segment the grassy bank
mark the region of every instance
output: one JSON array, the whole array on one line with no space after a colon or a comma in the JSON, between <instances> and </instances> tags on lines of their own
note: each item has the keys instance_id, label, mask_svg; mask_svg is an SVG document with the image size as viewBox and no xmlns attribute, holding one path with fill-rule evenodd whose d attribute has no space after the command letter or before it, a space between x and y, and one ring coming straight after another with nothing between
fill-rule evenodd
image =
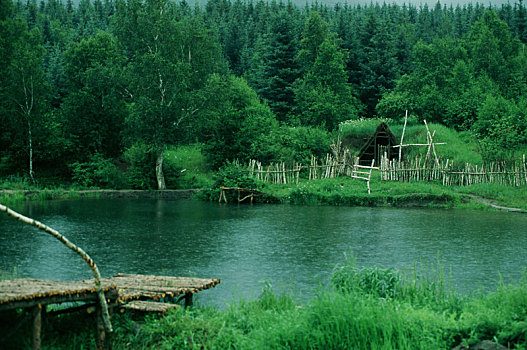
<instances>
[{"instance_id":1,"label":"grassy bank","mask_svg":"<svg viewBox=\"0 0 527 350\"><path fill-rule=\"evenodd\" d=\"M255 198L255 202L272 203L283 203L301 205L335 205L339 206L402 207L448 208L458 208L484 210L492 210L488 203L494 203L501 206L521 209L527 212L527 188L488 184L480 184L462 187L456 186L447 187L439 184L420 182L406 183L382 181L373 176L371 183L371 194L368 194L366 185L364 181L344 177L333 179L325 179L310 181L301 178L299 185L293 184L285 185L259 184L255 186L264 193L260 196ZM43 200L66 199L95 198L164 198L168 196L152 191L136 191L88 190L75 187L65 188L40 189L32 187L18 188L14 190L0 190L0 203L11 205L26 200ZM215 201L219 199L219 187L213 185L196 197L203 199ZM229 202L237 202L233 196ZM180 198L172 194L171 198Z\"/></svg>"},{"instance_id":2,"label":"grassy bank","mask_svg":"<svg viewBox=\"0 0 527 350\"><path fill-rule=\"evenodd\" d=\"M527 211L527 188L481 184L463 187L457 186L443 186L437 183L419 182L404 183L400 182L382 181L373 175L370 185L372 194L368 194L365 181L344 177L333 179L322 179L310 181L301 179L299 184L277 185L260 183L255 185L263 194L254 199L261 202L272 203L282 203L302 205L329 205L381 207L414 207L437 208L456 208L486 210L493 210L489 203L495 203L501 206L519 208ZM212 200L219 200L219 186L216 187L202 193L201 198ZM232 194L229 202L236 202L235 194Z\"/></svg>"},{"instance_id":3,"label":"grassy bank","mask_svg":"<svg viewBox=\"0 0 527 350\"><path fill-rule=\"evenodd\" d=\"M335 268L329 285L320 287L314 298L307 302L302 302L292 294L275 294L270 286L263 289L259 298L251 301L237 300L223 309L199 306L189 309L180 309L170 312L164 317L144 317L127 314L113 316L114 332L112 340L113 349L340 349L344 348L363 349L450 349L461 343L471 345L486 339L514 349L527 349L527 283L525 279L512 286L499 285L495 292L483 295L461 296L451 289L441 267L432 270L415 268L406 272L375 267L358 269L351 259ZM64 349L94 347L94 317L86 314L51 317L44 325L43 348ZM0 339L10 341L3 346L21 347L29 346L29 339L30 323L24 313L1 314ZM7 334L13 325L22 324L12 335Z\"/></svg>"}]
</instances>

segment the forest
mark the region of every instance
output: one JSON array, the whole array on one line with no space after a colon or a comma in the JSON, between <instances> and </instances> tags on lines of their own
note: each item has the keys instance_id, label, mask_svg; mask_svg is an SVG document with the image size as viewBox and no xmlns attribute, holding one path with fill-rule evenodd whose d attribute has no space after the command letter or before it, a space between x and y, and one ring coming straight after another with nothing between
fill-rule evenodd
<instances>
[{"instance_id":1,"label":"forest","mask_svg":"<svg viewBox=\"0 0 527 350\"><path fill-rule=\"evenodd\" d=\"M344 121L374 118L401 119L407 109L415 118L441 124L477 138L484 160L504 160L527 146L527 59L524 51L527 40L527 13L522 1L500 5L426 6L384 4L326 6L316 2L302 6L287 2L210 0L203 6L167 0L82 0L75 6L71 0L21 1L1 0L0 11L0 177L44 186L68 183L111 188L166 189L182 169L165 161L168 151L179 146L198 144L212 171L230 161L256 159L260 161L307 162L311 155L325 155Z\"/></svg>"}]
</instances>

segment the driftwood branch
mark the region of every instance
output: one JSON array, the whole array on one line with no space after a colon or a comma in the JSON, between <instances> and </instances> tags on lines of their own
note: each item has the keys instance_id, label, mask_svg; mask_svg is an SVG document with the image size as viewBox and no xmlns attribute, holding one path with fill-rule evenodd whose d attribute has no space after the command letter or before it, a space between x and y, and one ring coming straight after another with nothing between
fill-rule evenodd
<instances>
[{"instance_id":1,"label":"driftwood branch","mask_svg":"<svg viewBox=\"0 0 527 350\"><path fill-rule=\"evenodd\" d=\"M70 249L78 254L89 266L95 279L96 289L101 309L105 329L109 332L113 331L108 311L108 307L104 293L101 284L101 277L98 269L95 263L87 253L67 239L66 237L62 235L57 231L35 220L24 216L10 209L6 206L0 204L0 210L5 212L10 216L22 222L35 227L51 235L63 243Z\"/></svg>"}]
</instances>

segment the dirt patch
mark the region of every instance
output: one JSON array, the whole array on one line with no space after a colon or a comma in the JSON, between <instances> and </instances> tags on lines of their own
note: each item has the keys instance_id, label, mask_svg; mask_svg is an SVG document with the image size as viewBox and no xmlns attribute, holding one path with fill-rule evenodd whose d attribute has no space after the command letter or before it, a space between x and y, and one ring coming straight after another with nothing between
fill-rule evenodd
<instances>
[{"instance_id":1,"label":"dirt patch","mask_svg":"<svg viewBox=\"0 0 527 350\"><path fill-rule=\"evenodd\" d=\"M483 197L476 195L470 194L466 194L466 196L475 201L498 210L513 212L523 213L527 213L527 211L520 208L501 206L497 204L493 200Z\"/></svg>"}]
</instances>

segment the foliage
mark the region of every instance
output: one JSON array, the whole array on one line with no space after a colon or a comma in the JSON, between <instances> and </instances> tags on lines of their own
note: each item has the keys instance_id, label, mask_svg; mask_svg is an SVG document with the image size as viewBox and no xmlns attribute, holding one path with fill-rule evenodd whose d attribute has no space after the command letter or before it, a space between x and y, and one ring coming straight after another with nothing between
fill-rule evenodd
<instances>
[{"instance_id":1,"label":"foliage","mask_svg":"<svg viewBox=\"0 0 527 350\"><path fill-rule=\"evenodd\" d=\"M312 156L319 158L323 158L326 154L330 152L330 147L332 139L332 135L325 130L321 128L305 126L291 127L282 126L277 133L278 143L273 155L275 161L282 161L289 164L296 162L303 164L309 164Z\"/></svg>"},{"instance_id":2,"label":"foliage","mask_svg":"<svg viewBox=\"0 0 527 350\"><path fill-rule=\"evenodd\" d=\"M347 261L345 264L337 266L334 271L331 278L331 283L340 291L349 293L352 292L360 292L382 298L394 298L400 290L401 276L396 270L388 268L370 267L358 268L353 261Z\"/></svg>"},{"instance_id":3,"label":"foliage","mask_svg":"<svg viewBox=\"0 0 527 350\"><path fill-rule=\"evenodd\" d=\"M525 293L527 282L525 275L517 285L500 285L498 290L480 298L473 300L466 304L460 318L460 333L466 337L470 337L468 343L474 343L481 340L494 338L498 343L505 344L526 344L527 340L527 335L525 331L527 324L527 320L525 316L525 311L527 307L527 297Z\"/></svg>"},{"instance_id":4,"label":"foliage","mask_svg":"<svg viewBox=\"0 0 527 350\"><path fill-rule=\"evenodd\" d=\"M121 91L124 85L123 77L123 68L125 61L124 55L115 38L106 32L98 32L95 36L77 43L71 43L64 55L65 67L65 72L68 78L69 92L62 105L67 132L73 141L71 152L75 152L76 159L83 160L91 155L100 154L106 157L115 157L120 154L121 138L125 116L127 112L124 99Z\"/></svg>"},{"instance_id":5,"label":"foliage","mask_svg":"<svg viewBox=\"0 0 527 350\"><path fill-rule=\"evenodd\" d=\"M484 159L492 161L510 159L511 155L518 146L527 142L527 119L524 108L518 106L513 102L506 99L500 96L496 98L492 95L488 95L484 103L480 108L478 121L475 123L473 128L479 137L482 147L482 154Z\"/></svg>"},{"instance_id":6,"label":"foliage","mask_svg":"<svg viewBox=\"0 0 527 350\"><path fill-rule=\"evenodd\" d=\"M128 181L132 189L151 189L155 188L155 174L152 166L155 156L147 145L140 143L136 143L127 149L124 154L124 158L128 161L130 165L128 169Z\"/></svg>"},{"instance_id":7,"label":"foliage","mask_svg":"<svg viewBox=\"0 0 527 350\"><path fill-rule=\"evenodd\" d=\"M307 71L303 78L296 83L295 90L295 96L301 124L306 125L322 127L332 132L342 120L353 119L358 116L358 102L352 95L352 91L347 81L346 73L344 69L345 59L345 54L338 47L334 40L327 38L320 45L317 49L317 55L314 62Z\"/></svg>"},{"instance_id":8,"label":"foliage","mask_svg":"<svg viewBox=\"0 0 527 350\"><path fill-rule=\"evenodd\" d=\"M172 163L179 169L179 176L176 177L172 188L190 189L188 188L203 188L211 186L213 182L211 172L207 165L206 160L199 145L181 145L176 148L167 150L166 155L166 163Z\"/></svg>"},{"instance_id":9,"label":"foliage","mask_svg":"<svg viewBox=\"0 0 527 350\"><path fill-rule=\"evenodd\" d=\"M72 178L75 183L83 187L89 188L93 187L117 189L122 189L127 187L125 176L116 166L111 160L103 158L99 153L89 157L87 162L82 163L78 162L71 164Z\"/></svg>"},{"instance_id":10,"label":"foliage","mask_svg":"<svg viewBox=\"0 0 527 350\"><path fill-rule=\"evenodd\" d=\"M252 177L248 173L247 169L242 167L237 164L233 162L234 163L228 163L218 170L214 177L214 183L213 188L219 188L223 186L228 187L250 189L257 189L263 186Z\"/></svg>"},{"instance_id":11,"label":"foliage","mask_svg":"<svg viewBox=\"0 0 527 350\"><path fill-rule=\"evenodd\" d=\"M527 304L525 279L512 286L500 286L497 290L486 295L470 295L461 297L436 283L445 279L440 268L429 277L412 268L411 278L400 271L370 267L358 268L351 258L335 269L332 280L338 282L335 289L333 285L321 286L310 300L302 301L290 293L277 294L268 283L256 300L235 300L222 309L203 306L169 311L165 316L114 315L112 320L116 332L111 339L113 349L144 348L212 349L216 348L259 349L287 348L292 349L339 349L343 348L364 349L378 348L393 349L447 349L463 343L471 345L483 340L490 340L512 348L521 348L525 343L525 308ZM63 315L49 319L44 325L43 345L60 349L94 346L93 318L86 315ZM21 346L31 325L27 322L8 340L7 346ZM2 314L1 326L22 321L24 315L13 312ZM389 295L385 293L394 290L406 292ZM0 335L7 331L0 327ZM366 283L357 285L358 280ZM415 277L419 284L412 282Z\"/></svg>"},{"instance_id":12,"label":"foliage","mask_svg":"<svg viewBox=\"0 0 527 350\"><path fill-rule=\"evenodd\" d=\"M343 120L378 117L400 120L407 109L413 117L478 136L480 156L474 153L471 140L470 152L446 152L456 157L468 156L467 161L482 157L486 160L511 158L527 148L524 114L527 98L527 56L523 47L527 39L525 4L434 6L372 4L343 6L321 4L224 1L211 0L194 8L187 3L169 0L93 1L4 1L0 6L0 126L0 173L4 176L28 173L28 160L33 159L37 179L47 184L72 181L67 164L88 162L91 155L99 154L115 162L138 143L149 156L150 166L138 167L136 162L131 170L136 188L156 188L148 179L153 175L161 187L163 177L163 157L166 151L183 144L201 142L211 168L216 169L227 161L255 158L264 162L287 160L306 161L309 150L317 153L327 145L320 134L321 147L303 144L306 133L287 128L302 125L334 131ZM167 163L167 182L179 187L181 168Z\"/></svg>"},{"instance_id":13,"label":"foliage","mask_svg":"<svg viewBox=\"0 0 527 350\"><path fill-rule=\"evenodd\" d=\"M128 138L133 142L139 140L150 148L155 155L156 176L159 189L164 189L163 158L167 145L176 143L183 138L182 127L191 122L200 101L195 98L197 91L202 88L209 74L220 69L221 59L218 46L213 37L198 18L176 21L178 10L174 3L166 0L148 0L144 2L127 3L120 2L116 12L115 28L117 35L133 58L127 68L132 101L130 113L126 121Z\"/></svg>"},{"instance_id":14,"label":"foliage","mask_svg":"<svg viewBox=\"0 0 527 350\"><path fill-rule=\"evenodd\" d=\"M279 121L291 124L296 121L290 120L293 116L291 115L294 105L293 83L298 77L299 73L298 65L295 59L298 49L298 45L294 25L293 18L287 11L283 10L273 16L270 24L271 28L269 32L262 38L262 44L258 47L258 51L255 55L254 64L256 65L253 82L255 89L262 98L266 100L269 106Z\"/></svg>"},{"instance_id":15,"label":"foliage","mask_svg":"<svg viewBox=\"0 0 527 350\"><path fill-rule=\"evenodd\" d=\"M226 161L232 161L236 159L245 162L251 159L256 159L266 162L272 159L272 149L274 141L273 134L278 127L277 121L267 105L261 103L256 94L247 84L244 79L231 76L224 77L214 74L209 81L203 93L206 105L202 113L198 113L201 137L204 142L203 150L212 168L219 168Z\"/></svg>"}]
</instances>

